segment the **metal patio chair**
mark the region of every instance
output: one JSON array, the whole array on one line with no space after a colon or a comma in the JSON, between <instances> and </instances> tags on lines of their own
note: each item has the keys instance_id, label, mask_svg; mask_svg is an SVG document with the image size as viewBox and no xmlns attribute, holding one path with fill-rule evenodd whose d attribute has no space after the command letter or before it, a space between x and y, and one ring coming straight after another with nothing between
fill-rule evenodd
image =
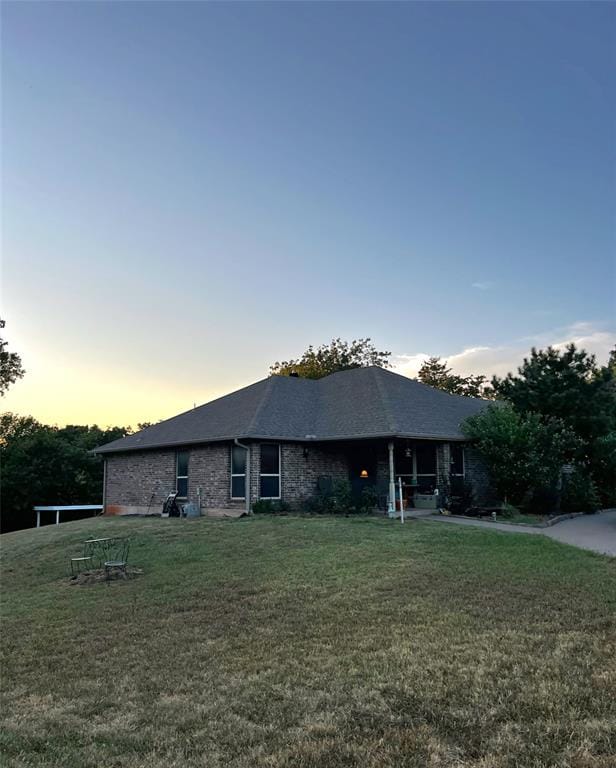
<instances>
[{"instance_id":1,"label":"metal patio chair","mask_svg":"<svg viewBox=\"0 0 616 768\"><path fill-rule=\"evenodd\" d=\"M111 575L114 571L122 574L126 579L127 573L127 567L130 543L130 539L126 538L115 538L110 541L106 549L107 557L104 563L106 578L110 579Z\"/></svg>"},{"instance_id":2,"label":"metal patio chair","mask_svg":"<svg viewBox=\"0 0 616 768\"><path fill-rule=\"evenodd\" d=\"M81 573L91 568L93 559L91 555L85 554L82 556L70 558L71 576L73 577L77 576Z\"/></svg>"}]
</instances>

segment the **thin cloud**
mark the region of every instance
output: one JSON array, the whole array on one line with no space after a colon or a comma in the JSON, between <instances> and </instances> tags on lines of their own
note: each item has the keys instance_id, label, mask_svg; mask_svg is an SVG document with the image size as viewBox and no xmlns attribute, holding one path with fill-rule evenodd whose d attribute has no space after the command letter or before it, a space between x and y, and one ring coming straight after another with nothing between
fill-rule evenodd
<instances>
[{"instance_id":1,"label":"thin cloud","mask_svg":"<svg viewBox=\"0 0 616 768\"><path fill-rule=\"evenodd\" d=\"M484 291L491 289L495 284L491 281L479 281L472 283L472 287L479 290Z\"/></svg>"},{"instance_id":2,"label":"thin cloud","mask_svg":"<svg viewBox=\"0 0 616 768\"><path fill-rule=\"evenodd\" d=\"M591 323L585 322L578 322L564 328L557 328L532 336L516 339L503 345L489 346L476 346L465 348L458 352L440 353L440 357L447 362L452 371L458 375L485 374L489 379L492 375L503 376L510 372L516 372L524 357L528 356L531 347L544 348L551 346L562 350L568 343L575 343L577 347L595 355L599 364L605 363L612 348L616 343L616 332L603 329ZM396 372L415 378L421 365L430 355L423 353L397 355L392 362Z\"/></svg>"}]
</instances>

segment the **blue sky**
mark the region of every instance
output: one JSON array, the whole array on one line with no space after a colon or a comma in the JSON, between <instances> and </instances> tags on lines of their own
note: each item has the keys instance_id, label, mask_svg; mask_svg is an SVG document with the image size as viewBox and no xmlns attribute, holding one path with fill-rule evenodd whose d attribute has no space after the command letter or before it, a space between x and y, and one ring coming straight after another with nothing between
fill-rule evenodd
<instances>
[{"instance_id":1,"label":"blue sky","mask_svg":"<svg viewBox=\"0 0 616 768\"><path fill-rule=\"evenodd\" d=\"M22 354L29 375L5 397L5 407L50 421L130 422L167 416L264 376L271 362L300 354L308 344L367 335L394 354L398 369L411 375L424 354L446 355L460 371L501 372L517 364L530 345L577 340L602 356L615 338L615 65L616 5L605 3L320 3L138 3L2 3L2 308L8 339Z\"/></svg>"}]
</instances>

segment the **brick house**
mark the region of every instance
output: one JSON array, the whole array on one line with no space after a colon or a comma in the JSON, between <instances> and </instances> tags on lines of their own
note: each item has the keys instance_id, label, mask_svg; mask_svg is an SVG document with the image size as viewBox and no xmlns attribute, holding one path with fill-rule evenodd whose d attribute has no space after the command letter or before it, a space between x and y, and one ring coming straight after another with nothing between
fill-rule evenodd
<instances>
[{"instance_id":1,"label":"brick house","mask_svg":"<svg viewBox=\"0 0 616 768\"><path fill-rule=\"evenodd\" d=\"M470 482L479 501L488 493L489 479L477 455L465 442L459 425L488 404L483 400L451 395L376 366L339 372L317 380L275 375L95 450L105 458L103 502L107 514L159 514L167 494L177 490L179 501L196 503L206 515L248 511L256 499L281 499L297 510L321 487L338 479L349 479L354 494L371 485L386 507L394 492L398 495L401 480L403 494L409 506L432 494L444 498L454 476Z\"/></svg>"}]
</instances>

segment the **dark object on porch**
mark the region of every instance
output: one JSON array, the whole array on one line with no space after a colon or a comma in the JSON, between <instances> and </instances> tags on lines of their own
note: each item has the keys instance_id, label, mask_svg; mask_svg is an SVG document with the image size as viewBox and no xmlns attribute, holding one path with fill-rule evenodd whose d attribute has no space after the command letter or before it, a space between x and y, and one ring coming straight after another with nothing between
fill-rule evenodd
<instances>
[{"instance_id":1,"label":"dark object on porch","mask_svg":"<svg viewBox=\"0 0 616 768\"><path fill-rule=\"evenodd\" d=\"M125 538L112 539L107 548L107 551L109 559L104 562L104 567L107 580L114 571L120 573L126 578L126 570L128 562L128 558L130 543L130 539Z\"/></svg>"},{"instance_id":2,"label":"dark object on porch","mask_svg":"<svg viewBox=\"0 0 616 768\"><path fill-rule=\"evenodd\" d=\"M174 492L168 495L163 505L162 514L163 517L180 517L181 513L180 507L177 503L177 499L178 493Z\"/></svg>"}]
</instances>

